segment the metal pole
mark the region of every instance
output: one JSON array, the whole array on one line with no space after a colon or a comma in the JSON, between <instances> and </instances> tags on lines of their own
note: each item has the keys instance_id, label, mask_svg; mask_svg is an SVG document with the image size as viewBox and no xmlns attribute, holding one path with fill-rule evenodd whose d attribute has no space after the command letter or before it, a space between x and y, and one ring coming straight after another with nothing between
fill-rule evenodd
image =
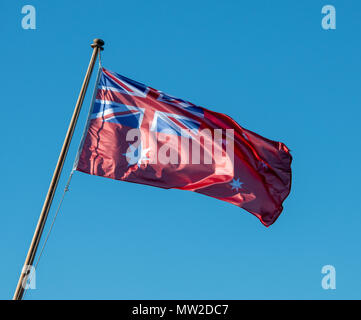
<instances>
[{"instance_id":1,"label":"metal pole","mask_svg":"<svg viewBox=\"0 0 361 320\"><path fill-rule=\"evenodd\" d=\"M47 218L58 183L65 160L74 131L87 89L97 56L100 50L103 50L104 41L100 39L94 39L91 45L93 51L89 65L81 89L66 135L51 182L43 206L30 246L25 261L17 286L12 300L21 300L23 296L27 278L26 275L29 266L32 266L41 237Z\"/></svg>"}]
</instances>

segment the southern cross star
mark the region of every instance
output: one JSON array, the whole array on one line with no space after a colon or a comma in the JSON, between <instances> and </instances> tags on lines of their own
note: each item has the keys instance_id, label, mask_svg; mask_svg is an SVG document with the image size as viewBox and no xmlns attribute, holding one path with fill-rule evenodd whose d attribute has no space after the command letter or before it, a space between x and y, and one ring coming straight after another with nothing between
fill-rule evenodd
<instances>
[{"instance_id":1,"label":"southern cross star","mask_svg":"<svg viewBox=\"0 0 361 320\"><path fill-rule=\"evenodd\" d=\"M150 160L147 156L148 151L149 153L150 148L145 149L144 150L140 144L138 148L136 148L130 144L128 149L127 152L122 154L126 156L128 162L128 166L129 166L136 164L139 168L143 160Z\"/></svg>"},{"instance_id":2,"label":"southern cross star","mask_svg":"<svg viewBox=\"0 0 361 320\"><path fill-rule=\"evenodd\" d=\"M243 184L243 182L240 182L239 179L233 179L231 183L230 181L230 184L232 188L233 191L235 189L238 193L238 189L241 189Z\"/></svg>"},{"instance_id":3,"label":"southern cross star","mask_svg":"<svg viewBox=\"0 0 361 320\"><path fill-rule=\"evenodd\" d=\"M266 169L267 168L268 168L267 164L263 161L261 159L260 164L261 166Z\"/></svg>"}]
</instances>

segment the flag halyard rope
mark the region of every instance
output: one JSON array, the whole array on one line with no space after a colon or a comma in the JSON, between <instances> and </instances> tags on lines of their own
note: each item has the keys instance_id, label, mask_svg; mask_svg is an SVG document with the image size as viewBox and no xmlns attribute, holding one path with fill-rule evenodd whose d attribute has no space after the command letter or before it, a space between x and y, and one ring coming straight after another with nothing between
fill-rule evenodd
<instances>
[{"instance_id":1,"label":"flag halyard rope","mask_svg":"<svg viewBox=\"0 0 361 320\"><path fill-rule=\"evenodd\" d=\"M51 224L38 256L36 262L34 265L35 272L42 256L52 230L54 226L55 222L63 203L66 194L69 190L69 188L73 174L76 169L79 159L81 147L82 147L89 124L90 118L91 113L93 109L96 96L96 93L99 81L102 68L101 57L100 49L98 55L99 61L99 66L97 76L94 87L94 90L85 127L78 151L70 174L65 187ZM31 282L31 272L25 282ZM29 287L25 287L23 296L25 297L26 294Z\"/></svg>"},{"instance_id":2,"label":"flag halyard rope","mask_svg":"<svg viewBox=\"0 0 361 320\"><path fill-rule=\"evenodd\" d=\"M39 254L37 258L36 262L34 266L35 272L39 263L50 235L55 223L55 221L61 208L66 194L69 190L69 188L73 174L75 170L73 169L72 169L62 195L61 199L59 203L51 224L46 236L46 237L42 246ZM26 282L31 282L31 276L32 274L30 273L28 278ZM25 297L26 293L27 293L28 287L25 287L23 296Z\"/></svg>"}]
</instances>

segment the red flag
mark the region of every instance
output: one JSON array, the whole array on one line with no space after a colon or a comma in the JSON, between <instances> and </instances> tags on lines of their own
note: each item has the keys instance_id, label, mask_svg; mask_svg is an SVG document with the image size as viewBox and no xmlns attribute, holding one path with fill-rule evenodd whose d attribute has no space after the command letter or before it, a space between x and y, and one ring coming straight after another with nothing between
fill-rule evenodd
<instances>
[{"instance_id":1,"label":"red flag","mask_svg":"<svg viewBox=\"0 0 361 320\"><path fill-rule=\"evenodd\" d=\"M265 226L271 225L278 217L282 211L282 203L289 193L291 185L291 164L292 158L288 149L283 143L270 140L243 128L231 118L223 114L214 112L177 98L105 69L102 69L88 121L87 128L79 151L76 169L89 174L164 188L172 188L193 191L229 202L246 210L257 216Z\"/></svg>"}]
</instances>

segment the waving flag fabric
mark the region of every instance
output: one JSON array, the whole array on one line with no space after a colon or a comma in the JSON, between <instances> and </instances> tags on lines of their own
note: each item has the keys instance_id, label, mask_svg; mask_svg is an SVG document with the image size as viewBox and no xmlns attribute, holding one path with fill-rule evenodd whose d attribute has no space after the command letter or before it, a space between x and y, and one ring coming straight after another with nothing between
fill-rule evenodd
<instances>
[{"instance_id":1,"label":"waving flag fabric","mask_svg":"<svg viewBox=\"0 0 361 320\"><path fill-rule=\"evenodd\" d=\"M291 185L291 164L292 158L288 149L283 143L270 140L243 128L227 115L211 111L167 94L103 68L100 75L85 134L79 151L76 169L89 174L164 188L172 188L193 191L231 203L248 211L258 217L265 226L271 225L278 217L282 211L282 203L289 193Z\"/></svg>"}]
</instances>

